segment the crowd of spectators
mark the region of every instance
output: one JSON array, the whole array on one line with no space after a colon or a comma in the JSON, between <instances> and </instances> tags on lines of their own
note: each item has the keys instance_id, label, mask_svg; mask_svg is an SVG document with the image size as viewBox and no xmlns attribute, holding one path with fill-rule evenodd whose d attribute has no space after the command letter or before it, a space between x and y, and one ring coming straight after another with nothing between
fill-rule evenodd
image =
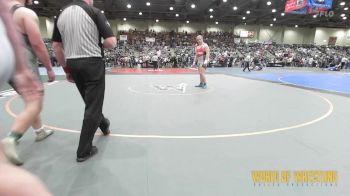
<instances>
[{"instance_id":1,"label":"crowd of spectators","mask_svg":"<svg viewBox=\"0 0 350 196\"><path fill-rule=\"evenodd\" d=\"M110 64L114 64L126 67L133 67L138 66L145 67L149 66L149 62L154 55L158 53L159 66L166 67L185 67L193 63L192 62L194 57L194 47L196 34L189 34L185 32L179 33L173 32L157 33L153 31L147 32L131 31L133 32L118 32L119 35L127 35L127 40L125 41L119 40L117 48L111 51L106 51L107 61L111 60ZM234 35L230 33L203 33L204 41L210 46L211 54L210 58L211 60L211 64L221 64L222 67L225 62L224 59L234 56L238 56L238 53L230 46L234 45ZM155 38L154 41L146 41L147 37Z\"/></svg>"},{"instance_id":2,"label":"crowd of spectators","mask_svg":"<svg viewBox=\"0 0 350 196\"><path fill-rule=\"evenodd\" d=\"M118 39L118 43L116 48L109 50L105 50L105 59L107 66L114 67L152 67L157 60L157 67L187 67L191 65L194 58L194 54L195 38L198 34L202 34L205 42L209 45L211 53L209 66L224 67L243 66L244 62L248 60L266 66L314 67L326 69L336 67L335 70L339 70L349 68L350 47L303 45L297 45L277 44L271 43L267 44L261 43L248 43L232 33L212 32L200 33L172 32L138 31L132 30L127 32L121 31L117 35L126 35L127 39L123 40ZM52 59L55 65L54 55Z\"/></svg>"},{"instance_id":3,"label":"crowd of spectators","mask_svg":"<svg viewBox=\"0 0 350 196\"><path fill-rule=\"evenodd\" d=\"M271 47L271 51L275 56L276 61L285 66L304 67L328 68L332 68L337 65L337 70L348 68L350 66L348 58L350 54L350 47L343 47L327 46L321 47L313 45L276 45Z\"/></svg>"}]
</instances>

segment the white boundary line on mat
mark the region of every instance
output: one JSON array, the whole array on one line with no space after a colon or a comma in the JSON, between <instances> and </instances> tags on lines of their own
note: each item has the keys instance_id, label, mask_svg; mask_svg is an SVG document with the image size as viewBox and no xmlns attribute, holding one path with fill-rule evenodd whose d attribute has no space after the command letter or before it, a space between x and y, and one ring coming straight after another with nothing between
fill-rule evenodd
<instances>
[{"instance_id":1,"label":"white boundary line on mat","mask_svg":"<svg viewBox=\"0 0 350 196\"><path fill-rule=\"evenodd\" d=\"M320 98L323 102L327 104L328 109L325 113L318 117L312 120L303 123L290 126L264 130L252 130L248 132L246 129L244 133L241 133L244 131L233 131L236 132L242 132L240 133L228 134L206 135L184 135L186 136L178 135L150 135L128 134L110 134L110 136L115 137L129 138L152 139L207 139L226 138L243 137L248 136L252 136L269 134L288 131L289 130L305 127L319 122L327 118L333 113L334 107L333 103L325 97L311 91L302 89L297 89L299 90L311 94ZM14 117L18 116L11 109L12 102L20 96L17 95L8 100L5 105L5 109L10 116ZM47 127L59 131L80 134L80 131L76 130L57 127L49 125L44 125ZM111 131L114 132L119 132L117 131ZM101 135L100 133L96 135Z\"/></svg>"}]
</instances>

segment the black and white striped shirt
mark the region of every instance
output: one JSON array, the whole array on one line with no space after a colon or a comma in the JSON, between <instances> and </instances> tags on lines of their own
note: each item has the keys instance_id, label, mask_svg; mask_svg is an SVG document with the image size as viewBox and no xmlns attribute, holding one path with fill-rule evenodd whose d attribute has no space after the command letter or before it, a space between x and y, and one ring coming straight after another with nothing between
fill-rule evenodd
<instances>
[{"instance_id":1,"label":"black and white striped shirt","mask_svg":"<svg viewBox=\"0 0 350 196\"><path fill-rule=\"evenodd\" d=\"M55 42L62 42L64 47L64 51L66 59L72 59L94 57L102 57L101 52L100 42L102 36L104 39L114 36L111 28L105 16L100 12L102 11L94 7L90 6L83 1L76 1L66 7L62 12L58 18L55 23L53 36L52 40Z\"/></svg>"}]
</instances>

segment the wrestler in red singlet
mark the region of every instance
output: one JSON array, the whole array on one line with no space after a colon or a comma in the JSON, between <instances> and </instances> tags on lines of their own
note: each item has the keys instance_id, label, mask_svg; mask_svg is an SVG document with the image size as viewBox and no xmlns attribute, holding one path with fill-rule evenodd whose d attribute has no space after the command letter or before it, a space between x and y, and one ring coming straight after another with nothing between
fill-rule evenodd
<instances>
[{"instance_id":1,"label":"wrestler in red singlet","mask_svg":"<svg viewBox=\"0 0 350 196\"><path fill-rule=\"evenodd\" d=\"M207 83L205 75L205 70L208 64L209 60L210 52L209 48L207 44L203 42L203 37L200 35L199 34L196 38L197 44L195 50L195 58L192 67L196 67L194 66L197 65L199 74L200 76L200 84L195 87L200 87L204 89L208 88L207 87Z\"/></svg>"}]
</instances>

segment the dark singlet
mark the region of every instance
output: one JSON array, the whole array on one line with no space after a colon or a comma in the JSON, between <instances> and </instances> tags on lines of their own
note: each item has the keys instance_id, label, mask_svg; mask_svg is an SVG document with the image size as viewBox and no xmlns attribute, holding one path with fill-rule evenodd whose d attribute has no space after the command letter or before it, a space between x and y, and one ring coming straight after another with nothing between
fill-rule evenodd
<instances>
[{"instance_id":1,"label":"dark singlet","mask_svg":"<svg viewBox=\"0 0 350 196\"><path fill-rule=\"evenodd\" d=\"M30 66L30 68L38 77L40 80L40 76L38 68L37 58L35 52L30 43L30 41L28 35L26 34L21 33L25 48L25 50L29 66ZM15 4L11 9L12 16L16 11L16 10L22 7L26 7L21 5Z\"/></svg>"}]
</instances>

